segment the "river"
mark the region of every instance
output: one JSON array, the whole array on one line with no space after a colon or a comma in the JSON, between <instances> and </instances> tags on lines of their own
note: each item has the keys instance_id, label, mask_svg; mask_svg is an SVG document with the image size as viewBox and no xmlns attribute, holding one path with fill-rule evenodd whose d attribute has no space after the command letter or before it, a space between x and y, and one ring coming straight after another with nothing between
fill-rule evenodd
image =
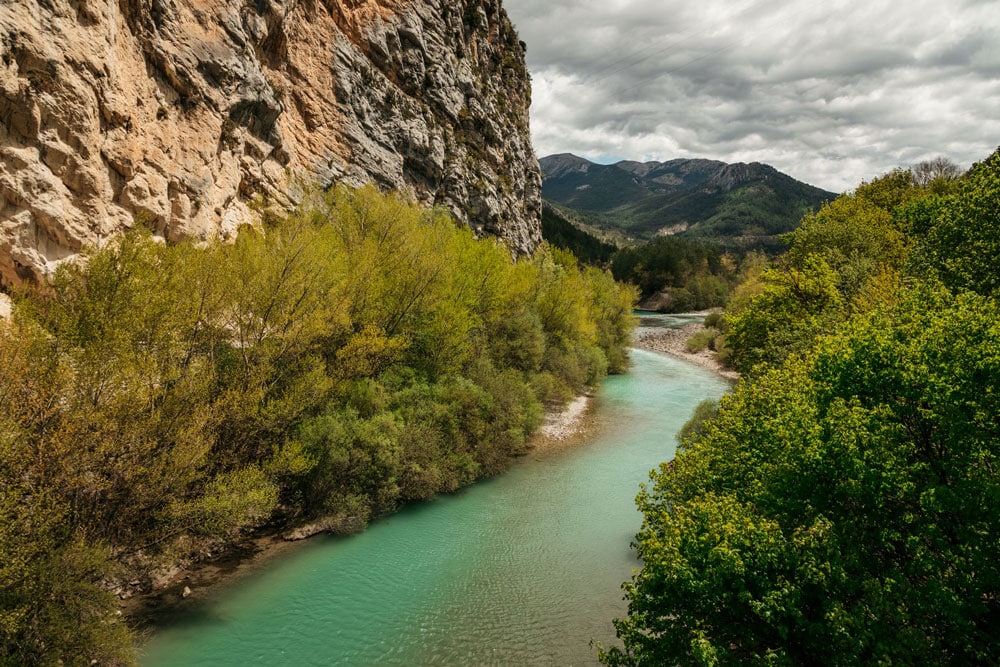
<instances>
[{"instance_id":1,"label":"river","mask_svg":"<svg viewBox=\"0 0 1000 667\"><path fill-rule=\"evenodd\" d=\"M159 628L143 647L142 664L148 667L258 665L596 665L590 640L614 643L613 618L626 612L620 586L639 564L629 544L642 522L633 500L650 469L674 456L675 435L699 401L724 394L729 385L708 371L657 353L634 349L632 370L605 381L594 402L594 426L583 444L563 450L529 455L504 475L376 521L365 533L347 538L317 537ZM684 321L663 316L642 323L672 324Z\"/></svg>"}]
</instances>

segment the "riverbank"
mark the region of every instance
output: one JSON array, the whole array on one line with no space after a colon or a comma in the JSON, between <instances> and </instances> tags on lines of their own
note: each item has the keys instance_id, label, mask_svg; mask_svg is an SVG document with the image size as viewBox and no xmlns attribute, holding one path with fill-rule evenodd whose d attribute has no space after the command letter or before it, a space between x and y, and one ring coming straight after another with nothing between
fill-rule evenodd
<instances>
[{"instance_id":1,"label":"riverbank","mask_svg":"<svg viewBox=\"0 0 1000 667\"><path fill-rule=\"evenodd\" d=\"M696 353L689 352L686 347L686 341L697 332L703 329L703 325L699 323L690 323L676 328L656 327L649 327L641 326L636 329L633 339L633 345L638 348L664 353L678 358L713 372L727 380L734 381L738 380L740 376L736 371L726 368L716 360L713 351L707 350Z\"/></svg>"},{"instance_id":2,"label":"riverbank","mask_svg":"<svg viewBox=\"0 0 1000 667\"><path fill-rule=\"evenodd\" d=\"M589 641L615 642L612 620L627 613L620 587L638 564L628 545L642 524L633 499L649 471L674 455L675 434L699 402L724 394L727 384L712 373L658 353L635 349L629 373L608 378L583 414L584 424L593 424L582 442L551 452L527 453L504 474L373 523L363 535L345 539L317 538L272 560L232 586L227 584L207 603L158 628L144 647L146 667L186 667L193 664L332 664L383 665L596 664ZM193 598L210 598L193 587Z\"/></svg>"},{"instance_id":3,"label":"riverbank","mask_svg":"<svg viewBox=\"0 0 1000 667\"><path fill-rule=\"evenodd\" d=\"M169 582L150 592L137 594L120 602L122 611L140 631L148 631L177 618L181 618L200 606L216 598L226 589L243 579L267 568L273 561L301 544L305 539L287 539L291 532L286 528L269 528L261 531L237 544L227 547L216 556L191 563L168 578ZM592 421L593 392L589 391L573 399L568 405L548 409L542 424L528 441L528 455L547 454L577 445L587 437ZM316 530L309 533L310 537L327 531Z\"/></svg>"},{"instance_id":4,"label":"riverbank","mask_svg":"<svg viewBox=\"0 0 1000 667\"><path fill-rule=\"evenodd\" d=\"M572 400L569 404L561 408L547 410L545 418L542 424L529 440L529 452L533 453L546 452L571 446L578 443L587 435L590 423L590 411L593 401L593 393L588 391Z\"/></svg>"},{"instance_id":5,"label":"riverbank","mask_svg":"<svg viewBox=\"0 0 1000 667\"><path fill-rule=\"evenodd\" d=\"M279 530L265 530L236 544L229 545L216 556L192 563L171 579L169 584L150 592L137 594L121 601L120 608L132 627L138 631L140 642L158 626L191 614L195 609L212 601L227 588L256 573L262 571L282 555L297 547L300 543L283 540Z\"/></svg>"}]
</instances>

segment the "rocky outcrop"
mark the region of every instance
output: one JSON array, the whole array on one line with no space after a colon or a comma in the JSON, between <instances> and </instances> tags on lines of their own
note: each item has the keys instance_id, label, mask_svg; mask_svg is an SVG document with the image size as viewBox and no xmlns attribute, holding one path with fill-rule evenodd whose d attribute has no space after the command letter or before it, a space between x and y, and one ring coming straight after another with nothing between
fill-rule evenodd
<instances>
[{"instance_id":1,"label":"rocky outcrop","mask_svg":"<svg viewBox=\"0 0 1000 667\"><path fill-rule=\"evenodd\" d=\"M498 0L239 0L5 0L0 6L0 282L7 285L29 278L39 279L60 261L135 224L137 217L168 239L227 237L252 218L250 203L256 196L285 207L294 204L293 181L367 183L408 192L422 203L447 207L465 225L504 238L515 254L531 253L540 240L541 179L528 134L529 79L524 64L524 49Z\"/></svg>"},{"instance_id":2,"label":"rocky outcrop","mask_svg":"<svg viewBox=\"0 0 1000 667\"><path fill-rule=\"evenodd\" d=\"M744 185L765 182L782 175L771 166L755 162L753 163L739 163L726 165L705 184L705 189L720 192L730 192Z\"/></svg>"}]
</instances>

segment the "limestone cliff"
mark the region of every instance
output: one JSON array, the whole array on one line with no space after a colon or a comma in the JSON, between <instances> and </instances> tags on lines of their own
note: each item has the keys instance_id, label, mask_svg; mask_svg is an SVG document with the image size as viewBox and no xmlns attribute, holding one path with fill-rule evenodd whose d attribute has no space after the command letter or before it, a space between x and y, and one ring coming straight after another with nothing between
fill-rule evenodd
<instances>
[{"instance_id":1,"label":"limestone cliff","mask_svg":"<svg viewBox=\"0 0 1000 667\"><path fill-rule=\"evenodd\" d=\"M43 275L59 261L134 224L138 215L166 238L229 236L252 216L248 204L258 192L280 205L291 206L290 178L365 183L408 191L423 203L447 206L466 225L504 239L517 254L530 253L540 240L541 179L528 134L529 85L523 48L499 0L12 0L0 2L0 282L7 285Z\"/></svg>"}]
</instances>

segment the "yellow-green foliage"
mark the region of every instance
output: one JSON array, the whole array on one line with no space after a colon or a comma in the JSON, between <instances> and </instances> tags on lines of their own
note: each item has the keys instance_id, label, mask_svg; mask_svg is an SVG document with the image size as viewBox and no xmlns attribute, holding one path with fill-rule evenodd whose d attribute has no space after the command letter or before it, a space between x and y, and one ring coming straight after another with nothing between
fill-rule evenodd
<instances>
[{"instance_id":1,"label":"yellow-green foliage","mask_svg":"<svg viewBox=\"0 0 1000 667\"><path fill-rule=\"evenodd\" d=\"M19 298L12 323L0 325L0 585L0 664L71 662L125 663L131 659L128 638L99 582L118 565L135 571L183 554L201 539L230 540L276 515L302 520L333 516L342 527L360 527L369 517L503 470L541 420L543 402L563 399L624 366L634 294L595 269L581 270L570 254L542 249L534 259L514 263L507 248L492 240L478 240L439 210L427 210L372 189L309 192L299 210L258 230L246 229L233 244L162 244L138 230L89 254L85 262L61 266L51 284Z\"/></svg>"},{"instance_id":2,"label":"yellow-green foliage","mask_svg":"<svg viewBox=\"0 0 1000 667\"><path fill-rule=\"evenodd\" d=\"M894 171L824 205L818 212L806 216L798 229L785 236L791 247L771 268L747 275L730 302L726 315L727 343L731 348L730 362L740 371L749 372L764 363L777 364L791 352L807 348L819 335L832 331L839 322L854 313L863 312L891 295L908 260L911 241L904 233L904 224L898 213L901 207L928 196L929 191L914 184L909 171Z\"/></svg>"},{"instance_id":3,"label":"yellow-green foliage","mask_svg":"<svg viewBox=\"0 0 1000 667\"><path fill-rule=\"evenodd\" d=\"M693 353L699 353L712 348L715 339L720 333L717 329L709 327L697 332L685 341L685 347L688 352Z\"/></svg>"}]
</instances>

